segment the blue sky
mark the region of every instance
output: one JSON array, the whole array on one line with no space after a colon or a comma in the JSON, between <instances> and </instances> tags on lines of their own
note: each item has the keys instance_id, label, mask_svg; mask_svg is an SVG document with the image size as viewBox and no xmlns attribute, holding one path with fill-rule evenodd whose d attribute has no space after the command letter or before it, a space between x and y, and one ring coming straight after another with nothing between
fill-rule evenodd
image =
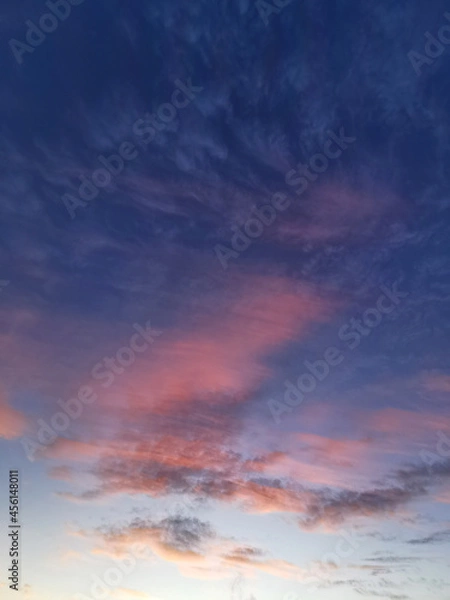
<instances>
[{"instance_id":1,"label":"blue sky","mask_svg":"<svg viewBox=\"0 0 450 600\"><path fill-rule=\"evenodd\" d=\"M314 600L385 598L392 600L447 599L450 533L449 286L449 52L445 2L293 0L289 2L147 0L15 3L5 0L0 21L2 40L0 234L0 469L5 483L10 469L21 470L21 597L31 600L115 599ZM1 594L13 597L7 581L7 533L3 533ZM4 491L0 508L7 521L9 499Z\"/></svg>"}]
</instances>

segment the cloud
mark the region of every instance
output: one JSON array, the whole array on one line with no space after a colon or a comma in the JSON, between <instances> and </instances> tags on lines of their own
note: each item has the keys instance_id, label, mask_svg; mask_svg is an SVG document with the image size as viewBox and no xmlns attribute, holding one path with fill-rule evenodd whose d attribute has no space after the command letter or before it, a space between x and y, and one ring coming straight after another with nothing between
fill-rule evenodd
<instances>
[{"instance_id":1,"label":"cloud","mask_svg":"<svg viewBox=\"0 0 450 600\"><path fill-rule=\"evenodd\" d=\"M255 513L290 512L298 515L301 528L333 527L350 519L394 517L411 502L430 495L450 474L449 461L440 461L430 470L428 466L421 463L407 465L383 476L383 481L375 485L357 486L352 456L364 457L371 447L370 440L333 439L311 434L295 434L298 445L292 458L284 452L276 451L257 455L253 459L226 448L232 438L229 434L214 440L209 427L197 427L195 439L183 438L182 427L175 426L176 435L152 434L151 439L143 440L142 434L130 435L123 439L107 440L92 446L80 444L81 457L93 457L97 460L88 470L100 481L97 487L79 494L64 492L64 498L90 501L96 498L119 494L144 494L154 497L161 497L173 494L187 494L195 498L237 505L247 511ZM76 456L78 443L71 441L55 445L56 456L67 458L65 446ZM287 437L287 448L292 443ZM96 454L101 446L101 455Z\"/></svg>"},{"instance_id":2,"label":"cloud","mask_svg":"<svg viewBox=\"0 0 450 600\"><path fill-rule=\"evenodd\" d=\"M349 245L361 242L362 238L371 238L386 214L401 211L401 201L385 189L371 190L353 188L342 181L332 181L326 184L319 185L312 183L310 192L311 198L309 202L297 207L290 219L280 220L275 235L283 244L296 246L308 244L319 247L329 244L338 244L344 241ZM347 131L347 135L354 134Z\"/></svg>"},{"instance_id":3,"label":"cloud","mask_svg":"<svg viewBox=\"0 0 450 600\"><path fill-rule=\"evenodd\" d=\"M444 394L450 392L450 375L436 371L434 372L425 373L422 378L422 385L426 391L433 392L442 393Z\"/></svg>"},{"instance_id":4,"label":"cloud","mask_svg":"<svg viewBox=\"0 0 450 600\"><path fill-rule=\"evenodd\" d=\"M378 552L376 556L365 559L368 562L372 562L386 564L390 564L410 562L416 562L420 560L420 557L414 556L404 556L392 554L384 555Z\"/></svg>"},{"instance_id":5,"label":"cloud","mask_svg":"<svg viewBox=\"0 0 450 600\"><path fill-rule=\"evenodd\" d=\"M450 490L442 490L435 495L435 500L438 502L450 504Z\"/></svg>"},{"instance_id":6,"label":"cloud","mask_svg":"<svg viewBox=\"0 0 450 600\"><path fill-rule=\"evenodd\" d=\"M377 431L383 434L398 434L412 438L417 438L417 436L427 434L441 430L450 429L450 417L438 413L428 412L418 412L389 407L372 413L368 419L369 425L375 433Z\"/></svg>"},{"instance_id":7,"label":"cloud","mask_svg":"<svg viewBox=\"0 0 450 600\"><path fill-rule=\"evenodd\" d=\"M395 517L417 499L447 498L438 488L448 477L443 464L431 473L407 466L401 474L395 465L411 460L411 445L418 453L428 434L449 425L448 415L401 410L403 399L396 389L370 397L361 386L375 374L397 369L403 374L437 366L423 385L429 395L445 398L447 353L448 264L446 259L448 195L447 140L448 127L446 57L425 68L420 83L406 57L409 47L420 48L436 14L427 3L341 2L332 8L312 0L292 2L264 28L253 2L166 1L122 3L118 12L105 0L86 4L61 35L52 37L27 60L19 78L12 60L4 62L5 90L0 96L0 107L8 117L0 144L2 156L0 191L2 207L2 274L13 282L1 299L1 375L10 398L22 397L37 418L54 413L57 398L67 399L104 355L112 356L128 337L132 323L151 318L166 331L160 346L137 362L109 391L95 381L102 394L61 439L45 450L50 476L64 482L64 497L75 501L124 503L182 494L262 515L274 512L307 528L329 527ZM311 413L305 402L279 430L267 420L266 399L283 385L286 370L328 346L329 322L339 308L353 299L363 313L367 290L402 270L412 299L395 324L393 314L311 398ZM222 577L235 568L295 576L295 568L242 543L208 535L202 523L151 521L120 530L105 546L141 536L149 540L156 555L199 577ZM63 193L76 191L80 175L90 176L100 165L98 154L112 155L124 139L134 139L131 126L137 118L168 100L177 77L190 78L205 89L97 198L71 223L60 200ZM231 239L232 229L278 190L293 194L292 206L223 274L212 251L216 243ZM328 130L341 127L359 140L299 199L284 183L285 172L322 149ZM23 4L6 0L1 24L7 39L24 31ZM22 418L12 403L0 404L0 436L22 431ZM359 407L369 407L366 421L342 398L353 386ZM318 417L306 435L306 419L315 409ZM252 440L249 431L259 426L263 441ZM48 81L49 64L57 75L49 86L35 83ZM340 325L333 322L332 344ZM193 289L205 277L209 286Z\"/></svg>"},{"instance_id":8,"label":"cloud","mask_svg":"<svg viewBox=\"0 0 450 600\"><path fill-rule=\"evenodd\" d=\"M14 439L20 437L26 430L28 423L27 417L22 413L9 405L3 393L0 397L0 438L4 438L8 440Z\"/></svg>"},{"instance_id":9,"label":"cloud","mask_svg":"<svg viewBox=\"0 0 450 600\"><path fill-rule=\"evenodd\" d=\"M233 552L223 557L224 563L234 567L242 567L247 568L251 571L261 571L278 578L299 580L305 576L305 571L301 570L298 566L283 560L266 560L254 557L255 553L251 554L247 553L243 554L239 548Z\"/></svg>"},{"instance_id":10,"label":"cloud","mask_svg":"<svg viewBox=\"0 0 450 600\"><path fill-rule=\"evenodd\" d=\"M120 555L132 544L141 543L147 545L159 557L169 562L184 562L195 563L203 560L201 552L207 542L214 537L210 525L195 518L181 517L164 518L161 522L146 521L142 519L136 519L129 526L122 529L104 529L96 532L105 545L105 550L109 553ZM103 549L99 547L94 550L95 553L103 553Z\"/></svg>"},{"instance_id":11,"label":"cloud","mask_svg":"<svg viewBox=\"0 0 450 600\"><path fill-rule=\"evenodd\" d=\"M164 459L152 461L151 455L146 462L141 460L118 461L112 457L101 461L91 472L102 482L99 487L80 494L65 493L60 495L72 500L91 500L114 494L146 494L153 497L161 497L170 494L190 494L196 497L228 503L234 503L251 512L258 513L283 512L303 512L314 497L313 493L292 481L260 476L251 477L245 470L245 463L232 453L228 454L228 461L225 461L227 454L223 453L220 458L222 462L217 469L205 467L199 461L195 468L169 467L164 465ZM213 449L205 444L205 451L212 453Z\"/></svg>"},{"instance_id":12,"label":"cloud","mask_svg":"<svg viewBox=\"0 0 450 600\"><path fill-rule=\"evenodd\" d=\"M43 447L43 449L39 451L40 455L50 459L65 460L72 460L75 462L89 462L100 457L108 451L100 445L61 437L58 437L51 445ZM114 451L114 444L112 444L111 451Z\"/></svg>"},{"instance_id":13,"label":"cloud","mask_svg":"<svg viewBox=\"0 0 450 600\"><path fill-rule=\"evenodd\" d=\"M168 333L159 345L157 355L150 366L135 374L129 384L128 405L131 410L166 414L202 401L209 403L213 397L215 405L235 403L244 399L273 374L266 360L293 340L307 336L313 326L327 320L334 309L331 298L320 297L313 289L306 286L300 289L293 282L281 277L261 276L248 276L236 281L231 280L227 298L222 299L216 298L217 305L201 317L196 317L194 327L185 326L181 332Z\"/></svg>"},{"instance_id":14,"label":"cloud","mask_svg":"<svg viewBox=\"0 0 450 600\"><path fill-rule=\"evenodd\" d=\"M251 546L237 545L234 539L219 536L212 528L210 524L193 517L172 516L157 522L143 519L137 519L123 527L100 528L92 532L83 532L84 536L98 541L100 545L96 546L93 551L96 554L107 554L111 556L121 556L134 544L139 543L149 547L156 556L166 561L176 564L183 575L200 579L208 579L212 574L214 579L230 578L237 567L247 572L261 571L276 577L298 580L304 576L305 572L295 565L286 561L268 558L262 550Z\"/></svg>"},{"instance_id":15,"label":"cloud","mask_svg":"<svg viewBox=\"0 0 450 600\"><path fill-rule=\"evenodd\" d=\"M327 437L323 435L293 432L284 438L285 451L280 451L269 454L248 463L252 470L258 470L268 476L286 478L290 480L302 482L306 485L315 484L329 487L346 488L351 488L355 486L358 480L364 480L368 470L373 471L377 460L380 455L380 450L371 438L354 439Z\"/></svg>"},{"instance_id":16,"label":"cloud","mask_svg":"<svg viewBox=\"0 0 450 600\"><path fill-rule=\"evenodd\" d=\"M423 545L434 544L444 542L448 542L450 539L450 530L444 530L446 531L441 531L433 533L427 536L420 538L408 539L406 543L413 545Z\"/></svg>"},{"instance_id":17,"label":"cloud","mask_svg":"<svg viewBox=\"0 0 450 600\"><path fill-rule=\"evenodd\" d=\"M78 496L87 499L118 494L148 494L154 497L172 493L185 493L226 502L238 502L255 511L301 510L305 505L305 493L299 485L280 482L278 474L261 478L263 461L274 461L274 454L267 453L256 462L229 448L246 428L240 416L260 402L259 392L277 372L268 362L293 341L309 337L314 327L326 322L336 307L330 295L318 295L314 287L297 284L287 278L272 276L237 276L222 298L216 296L206 304L202 314L166 332L153 356L123 375L114 390L101 394L95 405L89 406L89 435L85 432L84 439L59 439L43 451L43 456L51 460L86 463L99 482L98 487ZM108 428L98 428L95 423L108 421ZM64 497L76 499L76 495L65 492Z\"/></svg>"},{"instance_id":18,"label":"cloud","mask_svg":"<svg viewBox=\"0 0 450 600\"><path fill-rule=\"evenodd\" d=\"M426 465L421 463L408 466L399 469L386 478L386 485L362 491L351 491L347 490L335 492L331 490L319 490L314 502L309 506L305 517L300 520L301 527L308 529L314 528L320 525L334 526L348 519L382 517L393 517L399 510L415 500L426 497L435 486L450 477L450 460L434 464L432 473Z\"/></svg>"},{"instance_id":19,"label":"cloud","mask_svg":"<svg viewBox=\"0 0 450 600\"><path fill-rule=\"evenodd\" d=\"M405 505L410 501L425 493L424 489L413 487L402 488L397 486L389 488L375 488L368 491L343 491L338 493L323 491L318 493L316 500L308 509L306 517L300 520L301 528L312 529L320 525L335 526L342 522L360 517L366 517L393 516L399 508Z\"/></svg>"}]
</instances>

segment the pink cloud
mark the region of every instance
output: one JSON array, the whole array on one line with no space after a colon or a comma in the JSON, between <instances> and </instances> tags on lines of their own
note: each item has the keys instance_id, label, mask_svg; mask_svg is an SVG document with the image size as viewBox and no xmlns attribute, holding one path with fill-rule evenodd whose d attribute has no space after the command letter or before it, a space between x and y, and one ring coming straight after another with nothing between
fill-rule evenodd
<instances>
[{"instance_id":1,"label":"pink cloud","mask_svg":"<svg viewBox=\"0 0 450 600\"><path fill-rule=\"evenodd\" d=\"M446 394L450 393L450 375L438 372L431 372L425 374L422 378L422 384L426 391L435 392Z\"/></svg>"},{"instance_id":2,"label":"pink cloud","mask_svg":"<svg viewBox=\"0 0 450 600\"><path fill-rule=\"evenodd\" d=\"M373 431L385 434L397 435L401 438L413 438L417 440L417 436L429 434L437 431L450 429L450 417L446 417L436 413L426 412L417 412L393 408L387 408L372 413L367 420L369 425Z\"/></svg>"},{"instance_id":3,"label":"pink cloud","mask_svg":"<svg viewBox=\"0 0 450 600\"><path fill-rule=\"evenodd\" d=\"M18 438L25 432L27 425L27 419L24 414L11 407L4 396L0 396L0 438L11 439Z\"/></svg>"},{"instance_id":4,"label":"pink cloud","mask_svg":"<svg viewBox=\"0 0 450 600\"><path fill-rule=\"evenodd\" d=\"M386 214L398 213L403 210L402 203L387 190L358 191L343 183L335 182L331 184L324 184L312 190L312 199L302 209L302 214L287 221L279 221L277 235L284 243L293 244L336 242L344 240L348 242L350 236L359 239L373 233L374 229Z\"/></svg>"},{"instance_id":5,"label":"pink cloud","mask_svg":"<svg viewBox=\"0 0 450 600\"><path fill-rule=\"evenodd\" d=\"M333 303L328 299L320 297L310 288L299 289L288 280L282 278L253 276L241 284L242 289L233 295L220 312L195 319L194 327L187 327L184 332L169 332L158 344L158 350L152 358L151 364L142 364L141 369L133 372L126 384L128 408L165 414L175 411L178 405L186 405L209 397L214 394L214 403L235 403L273 374L265 359L291 341L307 334L315 323L320 323L327 319L333 310Z\"/></svg>"}]
</instances>

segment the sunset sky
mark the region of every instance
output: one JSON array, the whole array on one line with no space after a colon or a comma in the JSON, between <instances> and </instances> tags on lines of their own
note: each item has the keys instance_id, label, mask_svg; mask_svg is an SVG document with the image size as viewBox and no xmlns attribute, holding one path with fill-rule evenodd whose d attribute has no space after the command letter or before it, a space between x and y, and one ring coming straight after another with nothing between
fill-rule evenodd
<instances>
[{"instance_id":1,"label":"sunset sky","mask_svg":"<svg viewBox=\"0 0 450 600\"><path fill-rule=\"evenodd\" d=\"M450 586L450 277L450 21L444 1L332 0L96 0L2 1L1 88L0 421L0 597L30 600L357 600L450 600ZM8 588L8 472L20 470L20 592Z\"/></svg>"}]
</instances>

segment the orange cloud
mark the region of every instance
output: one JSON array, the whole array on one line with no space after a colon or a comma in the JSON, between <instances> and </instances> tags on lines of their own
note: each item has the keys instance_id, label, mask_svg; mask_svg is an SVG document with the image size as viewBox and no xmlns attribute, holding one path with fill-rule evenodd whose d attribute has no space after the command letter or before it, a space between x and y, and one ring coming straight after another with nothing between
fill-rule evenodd
<instances>
[{"instance_id":1,"label":"orange cloud","mask_svg":"<svg viewBox=\"0 0 450 600\"><path fill-rule=\"evenodd\" d=\"M72 481L73 477L71 469L67 466L60 466L51 468L48 473L51 478L56 479L62 481Z\"/></svg>"},{"instance_id":2,"label":"orange cloud","mask_svg":"<svg viewBox=\"0 0 450 600\"><path fill-rule=\"evenodd\" d=\"M212 578L207 574L208 570L215 574L214 578L221 579L230 577L238 568L251 573L256 570L262 571L276 577L288 579L301 579L305 572L297 566L286 561L267 558L264 552L251 546L238 546L234 540L221 537L211 530L210 525L195 518L172 517L156 523L137 520L127 527L117 530L91 532L91 536L85 532L84 536L97 538L101 544L93 549L93 554L105 554L118 558L125 555L136 545L147 546L159 559L176 564L183 575L199 579Z\"/></svg>"}]
</instances>

